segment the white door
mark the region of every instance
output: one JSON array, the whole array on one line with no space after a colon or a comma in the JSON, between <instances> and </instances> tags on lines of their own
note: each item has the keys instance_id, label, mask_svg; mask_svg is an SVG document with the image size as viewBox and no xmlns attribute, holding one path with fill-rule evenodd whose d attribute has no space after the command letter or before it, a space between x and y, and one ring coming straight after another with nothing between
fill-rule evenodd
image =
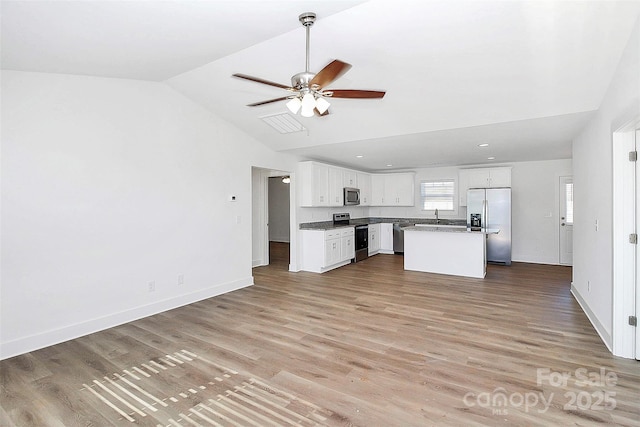
<instances>
[{"instance_id":1,"label":"white door","mask_svg":"<svg viewBox=\"0 0 640 427\"><path fill-rule=\"evenodd\" d=\"M559 222L560 233L559 250L560 248L559 261L561 265L572 265L573 251L573 182L571 176L560 177L560 224Z\"/></svg>"},{"instance_id":2,"label":"white door","mask_svg":"<svg viewBox=\"0 0 640 427\"><path fill-rule=\"evenodd\" d=\"M633 245L636 246L635 253L636 258L634 267L636 275L635 280L635 312L636 322L637 323L637 319L640 313L640 281L638 277L638 269L640 253L637 249L637 245ZM635 167L635 189L634 193L635 197L635 226L636 224L635 232L638 233L638 224L640 224L640 209L638 206L638 202L640 199L638 196L638 191L640 188L640 175L637 170L638 165L636 160L634 163ZM635 358L640 360L640 328L636 323L635 333ZM637 150L638 144L640 141L640 129L636 129L635 136L635 147Z\"/></svg>"}]
</instances>

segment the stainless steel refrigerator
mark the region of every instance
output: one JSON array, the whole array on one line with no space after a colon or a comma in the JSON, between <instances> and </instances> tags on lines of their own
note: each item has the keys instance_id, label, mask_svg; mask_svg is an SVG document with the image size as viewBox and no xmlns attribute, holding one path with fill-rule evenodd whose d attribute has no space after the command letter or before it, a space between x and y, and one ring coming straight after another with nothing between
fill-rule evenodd
<instances>
[{"instance_id":1,"label":"stainless steel refrigerator","mask_svg":"<svg viewBox=\"0 0 640 427\"><path fill-rule=\"evenodd\" d=\"M487 261L509 265L511 264L511 188L481 188L477 189L469 189L467 196L467 227L474 229L500 229L499 233L495 234L488 234L487 241Z\"/></svg>"}]
</instances>

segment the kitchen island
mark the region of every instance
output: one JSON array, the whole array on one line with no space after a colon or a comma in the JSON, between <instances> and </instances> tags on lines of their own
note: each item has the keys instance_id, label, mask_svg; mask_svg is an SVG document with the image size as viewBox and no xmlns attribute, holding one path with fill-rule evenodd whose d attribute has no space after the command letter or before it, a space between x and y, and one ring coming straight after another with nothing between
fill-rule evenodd
<instances>
[{"instance_id":1,"label":"kitchen island","mask_svg":"<svg viewBox=\"0 0 640 427\"><path fill-rule=\"evenodd\" d=\"M486 234L497 234L499 229L486 229L475 231L469 230L465 227L417 226L404 227L404 269L408 270L460 276L478 278L484 278L486 273Z\"/></svg>"}]
</instances>

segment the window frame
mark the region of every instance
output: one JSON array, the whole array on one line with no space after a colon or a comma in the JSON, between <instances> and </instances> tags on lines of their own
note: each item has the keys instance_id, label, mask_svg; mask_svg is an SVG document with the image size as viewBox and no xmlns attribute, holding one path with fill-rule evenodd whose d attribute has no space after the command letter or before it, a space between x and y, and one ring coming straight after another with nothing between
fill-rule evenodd
<instances>
[{"instance_id":1,"label":"window frame","mask_svg":"<svg viewBox=\"0 0 640 427\"><path fill-rule=\"evenodd\" d=\"M457 214L458 208L457 200L458 186L458 180L455 178L430 178L426 179L421 179L419 183L420 210L426 212L435 212L436 207L425 208L425 203L427 202L426 197L427 195L423 189L423 184L450 183L452 187L452 190L450 194L450 198L451 208L437 208L439 212L443 212L450 213L454 215Z\"/></svg>"}]
</instances>

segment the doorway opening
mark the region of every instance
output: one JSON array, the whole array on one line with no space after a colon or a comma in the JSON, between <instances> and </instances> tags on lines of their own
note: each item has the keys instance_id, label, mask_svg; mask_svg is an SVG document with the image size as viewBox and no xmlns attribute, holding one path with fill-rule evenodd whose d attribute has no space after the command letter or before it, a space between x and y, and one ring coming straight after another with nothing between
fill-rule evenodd
<instances>
[{"instance_id":1,"label":"doorway opening","mask_svg":"<svg viewBox=\"0 0 640 427\"><path fill-rule=\"evenodd\" d=\"M296 248L295 211L294 207L295 181L293 174L286 171L252 167L252 267L266 266L275 263L290 271L295 271L296 259Z\"/></svg>"},{"instance_id":2,"label":"doorway opening","mask_svg":"<svg viewBox=\"0 0 640 427\"><path fill-rule=\"evenodd\" d=\"M573 180L571 176L562 176L560 179L560 186L559 190L560 198L559 204L560 208L559 239L559 264L571 266L573 261Z\"/></svg>"},{"instance_id":3,"label":"doorway opening","mask_svg":"<svg viewBox=\"0 0 640 427\"><path fill-rule=\"evenodd\" d=\"M268 202L268 219L267 224L269 248L269 265L281 265L287 270L290 262L290 185L291 179L289 175L283 175L268 178L268 194L267 198Z\"/></svg>"}]
</instances>

